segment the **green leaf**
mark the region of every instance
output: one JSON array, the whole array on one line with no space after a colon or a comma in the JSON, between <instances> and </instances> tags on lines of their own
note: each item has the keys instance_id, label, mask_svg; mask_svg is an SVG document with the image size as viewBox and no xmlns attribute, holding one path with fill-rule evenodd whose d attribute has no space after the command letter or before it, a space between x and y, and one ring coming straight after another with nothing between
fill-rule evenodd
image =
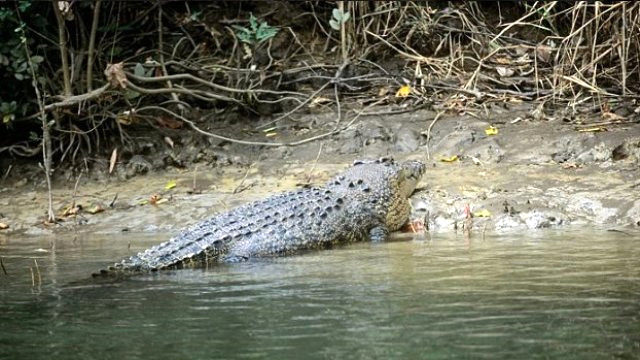
<instances>
[{"instance_id":1,"label":"green leaf","mask_svg":"<svg viewBox=\"0 0 640 360\"><path fill-rule=\"evenodd\" d=\"M202 13L202 11L195 11L191 14L190 19L190 20L195 21L199 21L200 17Z\"/></svg>"},{"instance_id":2,"label":"green leaf","mask_svg":"<svg viewBox=\"0 0 640 360\"><path fill-rule=\"evenodd\" d=\"M30 7L31 3L28 1L20 1L18 7L20 12L24 12Z\"/></svg>"},{"instance_id":3,"label":"green leaf","mask_svg":"<svg viewBox=\"0 0 640 360\"><path fill-rule=\"evenodd\" d=\"M141 63L137 63L135 66L134 71L134 75L138 76L139 77L145 77L145 71L144 67Z\"/></svg>"},{"instance_id":4,"label":"green leaf","mask_svg":"<svg viewBox=\"0 0 640 360\"><path fill-rule=\"evenodd\" d=\"M14 118L15 117L14 114L5 114L3 117L3 123L6 124L10 123Z\"/></svg>"},{"instance_id":5,"label":"green leaf","mask_svg":"<svg viewBox=\"0 0 640 360\"><path fill-rule=\"evenodd\" d=\"M332 11L332 15L335 20L339 23L342 17L342 13L339 8L334 8Z\"/></svg>"},{"instance_id":6,"label":"green leaf","mask_svg":"<svg viewBox=\"0 0 640 360\"><path fill-rule=\"evenodd\" d=\"M250 16L250 20L249 20L251 28L253 31L254 32L256 31L258 27L257 19L252 13Z\"/></svg>"},{"instance_id":7,"label":"green leaf","mask_svg":"<svg viewBox=\"0 0 640 360\"><path fill-rule=\"evenodd\" d=\"M248 29L244 27L237 25L233 25L232 27L237 30L242 32L243 33L247 34L251 34L251 31Z\"/></svg>"},{"instance_id":8,"label":"green leaf","mask_svg":"<svg viewBox=\"0 0 640 360\"><path fill-rule=\"evenodd\" d=\"M241 42L247 43L249 44L253 43L253 40L251 34L242 33L238 33L237 35Z\"/></svg>"},{"instance_id":9,"label":"green leaf","mask_svg":"<svg viewBox=\"0 0 640 360\"><path fill-rule=\"evenodd\" d=\"M128 100L134 99L140 96L141 94L138 92L128 89L126 89L124 93L125 98L130 99Z\"/></svg>"},{"instance_id":10,"label":"green leaf","mask_svg":"<svg viewBox=\"0 0 640 360\"><path fill-rule=\"evenodd\" d=\"M275 28L270 26L265 22L261 22L261 23L256 33L256 39L260 42L268 39L273 37L277 34L278 30L278 29Z\"/></svg>"},{"instance_id":11,"label":"green leaf","mask_svg":"<svg viewBox=\"0 0 640 360\"><path fill-rule=\"evenodd\" d=\"M273 37L278 33L278 29L269 25L268 23L263 21L259 22L257 18L251 14L249 21L250 29L241 26L235 25L231 26L236 30L235 34L240 41L247 44L253 45L264 41Z\"/></svg>"},{"instance_id":12,"label":"green leaf","mask_svg":"<svg viewBox=\"0 0 640 360\"><path fill-rule=\"evenodd\" d=\"M340 26L338 22L335 20L331 19L330 21L329 19L329 23L332 29L339 31L340 30Z\"/></svg>"},{"instance_id":13,"label":"green leaf","mask_svg":"<svg viewBox=\"0 0 640 360\"><path fill-rule=\"evenodd\" d=\"M44 58L42 56L36 55L34 56L32 56L31 59L33 63L38 64L44 61Z\"/></svg>"},{"instance_id":14,"label":"green leaf","mask_svg":"<svg viewBox=\"0 0 640 360\"><path fill-rule=\"evenodd\" d=\"M20 62L16 69L16 72L21 72L19 73L26 72L26 71L28 67L28 63L26 62Z\"/></svg>"},{"instance_id":15,"label":"green leaf","mask_svg":"<svg viewBox=\"0 0 640 360\"><path fill-rule=\"evenodd\" d=\"M18 80L24 80L24 78L25 78L23 74L19 73L14 73L14 77Z\"/></svg>"},{"instance_id":16,"label":"green leaf","mask_svg":"<svg viewBox=\"0 0 640 360\"><path fill-rule=\"evenodd\" d=\"M347 22L350 18L350 14L349 12L345 12L343 13L340 9L336 8L334 8L332 12L332 16L333 18L329 20L329 23L332 28L336 30L340 30L341 25Z\"/></svg>"}]
</instances>

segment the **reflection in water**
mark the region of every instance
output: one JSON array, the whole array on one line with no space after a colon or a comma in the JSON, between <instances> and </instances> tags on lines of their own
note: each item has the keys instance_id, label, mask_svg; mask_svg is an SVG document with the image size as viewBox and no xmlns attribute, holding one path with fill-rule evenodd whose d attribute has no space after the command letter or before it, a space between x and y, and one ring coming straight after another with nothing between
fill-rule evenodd
<instances>
[{"instance_id":1,"label":"reflection in water","mask_svg":"<svg viewBox=\"0 0 640 360\"><path fill-rule=\"evenodd\" d=\"M293 257L270 259L203 269L171 271L139 276L120 281L90 280L88 274L114 260L163 240L158 237L118 236L44 239L9 239L0 244L0 253L9 275L0 274L0 358L174 358L179 355L188 358L449 358L454 357L501 358L559 357L566 358L636 357L640 352L640 249L637 237L608 232L586 233L563 231L487 238L466 244L464 237L434 236L431 240L362 244ZM30 272L35 257L43 278L42 287L33 287Z\"/></svg>"}]
</instances>

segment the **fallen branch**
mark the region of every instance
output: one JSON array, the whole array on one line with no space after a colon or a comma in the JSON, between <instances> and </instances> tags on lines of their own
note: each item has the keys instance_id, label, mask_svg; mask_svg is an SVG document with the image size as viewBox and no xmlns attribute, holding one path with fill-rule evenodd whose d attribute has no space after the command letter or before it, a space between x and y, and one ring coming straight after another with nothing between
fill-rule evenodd
<instances>
[{"instance_id":1,"label":"fallen branch","mask_svg":"<svg viewBox=\"0 0 640 360\"><path fill-rule=\"evenodd\" d=\"M127 77L138 82L162 82L180 80L190 80L217 90L233 93L258 93L278 95L288 95L305 96L305 94L291 91L281 91L262 89L240 89L229 87L211 82L187 73L167 75L163 76L148 77L138 76L132 73L126 72Z\"/></svg>"},{"instance_id":2,"label":"fallen branch","mask_svg":"<svg viewBox=\"0 0 640 360\"><path fill-rule=\"evenodd\" d=\"M429 126L426 133L427 138L426 140L427 160L430 160L430 151L429 144L431 136L431 131L434 125L437 121L444 113L446 111L442 111L438 112Z\"/></svg>"},{"instance_id":3,"label":"fallen branch","mask_svg":"<svg viewBox=\"0 0 640 360\"><path fill-rule=\"evenodd\" d=\"M169 94L178 93L190 95L204 101L219 100L223 101L232 102L241 105L245 105L242 101L202 90L192 90L181 88L173 87L175 88L154 88L156 89L143 88L138 86L127 79L125 79L126 87L134 91L144 94Z\"/></svg>"},{"instance_id":4,"label":"fallen branch","mask_svg":"<svg viewBox=\"0 0 640 360\"><path fill-rule=\"evenodd\" d=\"M162 111L188 124L192 129L201 134L221 140L244 145L252 145L273 147L288 146L296 146L304 144L336 134L348 128L361 116L358 112L351 121L344 126L325 133L300 140L292 142L266 142L242 140L231 138L206 131L201 129L192 121L170 110L157 106L146 106L135 110L139 113L148 110L157 110Z\"/></svg>"},{"instance_id":5,"label":"fallen branch","mask_svg":"<svg viewBox=\"0 0 640 360\"><path fill-rule=\"evenodd\" d=\"M28 120L36 118L40 116L44 113L55 109L60 108L66 107L78 104L82 102L90 100L98 97L108 90L111 84L107 83L101 87L83 94L68 97L61 101L54 103L49 104L42 107L39 112L33 114L19 120Z\"/></svg>"}]
</instances>

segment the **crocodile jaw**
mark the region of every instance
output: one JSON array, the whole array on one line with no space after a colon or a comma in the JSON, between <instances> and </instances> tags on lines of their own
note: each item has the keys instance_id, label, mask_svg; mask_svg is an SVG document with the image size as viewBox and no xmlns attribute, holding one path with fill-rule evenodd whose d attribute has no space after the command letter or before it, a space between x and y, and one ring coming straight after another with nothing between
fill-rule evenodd
<instances>
[{"instance_id":1,"label":"crocodile jaw","mask_svg":"<svg viewBox=\"0 0 640 360\"><path fill-rule=\"evenodd\" d=\"M404 197L407 198L413 193L426 170L426 165L419 161L407 161L402 164L402 173L399 180L399 189Z\"/></svg>"}]
</instances>

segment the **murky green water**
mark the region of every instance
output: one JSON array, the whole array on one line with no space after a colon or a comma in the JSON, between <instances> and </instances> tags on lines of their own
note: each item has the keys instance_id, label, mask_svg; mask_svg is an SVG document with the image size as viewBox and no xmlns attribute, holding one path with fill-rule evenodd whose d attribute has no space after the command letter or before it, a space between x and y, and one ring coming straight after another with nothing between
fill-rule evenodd
<instances>
[{"instance_id":1,"label":"murky green water","mask_svg":"<svg viewBox=\"0 0 640 360\"><path fill-rule=\"evenodd\" d=\"M210 269L172 271L109 283L86 280L88 274L111 261L164 239L131 235L61 237L56 239L0 238L0 251L8 276L0 272L0 359L68 358L101 359L323 358L492 358L638 358L640 354L640 238L606 231L583 233L568 230L520 235L479 238L467 241L462 237L437 237L423 241L400 241L381 244L363 244L299 256L220 266ZM31 268L36 258L43 283L32 286Z\"/></svg>"}]
</instances>

